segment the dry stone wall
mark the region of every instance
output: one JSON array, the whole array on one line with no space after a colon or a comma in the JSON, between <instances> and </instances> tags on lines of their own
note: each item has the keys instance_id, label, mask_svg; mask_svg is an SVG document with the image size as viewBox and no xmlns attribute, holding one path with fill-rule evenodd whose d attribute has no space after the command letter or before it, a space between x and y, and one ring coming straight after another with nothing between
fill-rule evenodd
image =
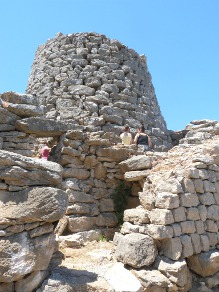
<instances>
[{"instance_id":1,"label":"dry stone wall","mask_svg":"<svg viewBox=\"0 0 219 292\"><path fill-rule=\"evenodd\" d=\"M43 107L39 106L36 101L32 96L23 95L10 92L0 95L4 102L8 102L6 108L0 107L0 202L1 209L0 216L0 291L34 291L37 287L48 275L48 266L57 247L54 230L57 223L64 215L66 211L68 203L68 196L66 192L59 187L62 181L63 168L59 164L35 158L39 144L35 133L31 134L19 131L16 126L17 122L29 117L41 116L43 111Z\"/></svg>"},{"instance_id":2,"label":"dry stone wall","mask_svg":"<svg viewBox=\"0 0 219 292\"><path fill-rule=\"evenodd\" d=\"M112 238L112 232L114 232L119 220L115 214L115 208L112 194L117 186L119 181L124 179L123 173L118 163L134 154L140 154L134 145L129 147L115 145L115 146L110 145L108 134L101 132L84 133L76 130L67 132L63 139L63 144L60 162L64 169L63 176L62 189L66 190L69 196L69 204L66 216L67 231L71 233L81 232L96 229L101 229L107 237ZM136 191L136 186L132 191L132 195L129 199L129 205L133 207L139 205L139 200Z\"/></svg>"},{"instance_id":3,"label":"dry stone wall","mask_svg":"<svg viewBox=\"0 0 219 292\"><path fill-rule=\"evenodd\" d=\"M45 162L39 159L26 157L16 153L0 150L0 199L1 203L0 226L0 291L25 291L28 285L28 291L33 291L48 274L47 269L56 246L54 226L64 215L68 204L68 198L66 193L58 187L62 179L62 167L54 162Z\"/></svg>"},{"instance_id":4,"label":"dry stone wall","mask_svg":"<svg viewBox=\"0 0 219 292\"><path fill-rule=\"evenodd\" d=\"M35 95L39 98L41 104L46 107L46 118L64 121L67 123L70 122L86 127L86 131L100 131L120 133L123 126L126 125L130 126L132 133L136 133L138 127L143 124L151 137L154 148L161 150L166 150L170 148L171 140L163 117L161 113L148 70L145 56L140 56L134 50L127 47L116 40L111 40L104 35L93 33L81 33L65 35L60 33L53 39L48 40L44 45L39 46L32 66L27 88L27 93Z\"/></svg>"},{"instance_id":5,"label":"dry stone wall","mask_svg":"<svg viewBox=\"0 0 219 292\"><path fill-rule=\"evenodd\" d=\"M163 291L189 291L195 285L194 280L198 274L206 289L218 287L219 259L219 184L219 140L218 135L212 135L210 139L200 141L193 144L183 143L173 148L167 153L160 153L159 157L148 157L152 162L151 169L140 170L145 173L145 178L139 177L139 169L134 170L134 166L139 165L139 156L134 156L119 164L125 173L124 178L130 181L135 181L139 178L140 183L143 187L139 195L140 205L135 208L125 210L124 221L120 233L115 234L114 241L117 247L116 254L117 260L135 269L134 273L142 279L143 286L150 288L166 287ZM159 272L166 277L165 284L151 283L151 277L159 276ZM211 121L195 121L202 125L201 129L206 128L203 124L213 124L212 132L216 133L218 126L218 122ZM177 272L177 279L173 279L170 270ZM148 236L153 240L145 252L144 248L149 244ZM150 255L146 254L149 249Z\"/></svg>"},{"instance_id":6,"label":"dry stone wall","mask_svg":"<svg viewBox=\"0 0 219 292\"><path fill-rule=\"evenodd\" d=\"M61 34L38 48L31 71L26 94L7 92L0 96L7 104L0 108L0 198L1 204L0 227L0 255L2 259L0 266L0 291L23 291L26 286L34 290L47 275L47 268L55 248L55 232L60 235L64 232L76 234L78 241L98 239L102 231L109 239L114 233L118 223L112 198L112 194L119 180L125 180L132 189L132 195L129 201L120 233L116 232L113 240L117 246L116 258L128 266L141 282L144 291L189 291L195 276L200 278L206 289L217 288L219 271L219 232L219 150L218 146L219 122L210 120L194 121L182 131L176 133L168 131L160 110L144 57L115 40L110 40L106 36L93 33L79 33L65 36ZM127 147L120 145L118 135L125 124L129 125L133 134L140 124L144 124L153 144L154 152L140 153L134 145ZM39 149L41 140L49 137L57 141L56 150L50 161L44 161L35 157ZM168 152L171 147L171 138L175 147ZM72 237L65 240L72 245Z\"/></svg>"}]
</instances>

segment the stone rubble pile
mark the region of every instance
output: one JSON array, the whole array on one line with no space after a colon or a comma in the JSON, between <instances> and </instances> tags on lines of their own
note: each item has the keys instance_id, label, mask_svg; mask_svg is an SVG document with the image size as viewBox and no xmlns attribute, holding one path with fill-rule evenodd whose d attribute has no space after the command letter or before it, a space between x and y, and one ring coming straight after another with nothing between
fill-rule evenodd
<instances>
[{"instance_id":1,"label":"stone rubble pile","mask_svg":"<svg viewBox=\"0 0 219 292\"><path fill-rule=\"evenodd\" d=\"M85 126L87 131L99 131L120 133L124 125L128 125L133 135L142 123L151 137L154 148L162 151L171 148L171 139L164 120L160 110L148 70L145 56L140 56L132 49L130 49L116 40L111 40L104 35L93 33L81 33L65 35L60 33L53 39L48 40L44 45L39 46L32 66L28 82L27 91L28 94L36 95L39 99L40 103L46 107L46 118L69 122Z\"/></svg>"},{"instance_id":2,"label":"stone rubble pile","mask_svg":"<svg viewBox=\"0 0 219 292\"><path fill-rule=\"evenodd\" d=\"M210 288L218 287L219 261L219 175L219 138L215 135L213 138L202 142L202 144L194 145L184 143L173 148L162 156L150 170L144 180L143 189L139 194L140 205L135 208L125 210L123 224L120 233L115 234L114 241L117 246L116 254L117 260L138 270L134 272L142 281L144 287L148 287L148 291L160 287L161 291L189 291L191 287L191 271L202 277L208 277L201 280ZM129 177L128 173L132 172L134 161L138 162L138 157L134 157L120 163L121 167L126 171L124 178ZM177 278L173 278L169 272L176 265ZM157 277L166 277L163 283L158 284ZM150 277L155 278L154 283L149 290Z\"/></svg>"}]
</instances>

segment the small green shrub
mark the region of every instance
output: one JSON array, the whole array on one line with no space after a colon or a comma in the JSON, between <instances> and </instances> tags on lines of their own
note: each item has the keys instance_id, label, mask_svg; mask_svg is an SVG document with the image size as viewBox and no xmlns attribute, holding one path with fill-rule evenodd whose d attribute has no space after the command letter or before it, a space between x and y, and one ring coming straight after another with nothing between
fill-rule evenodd
<instances>
[{"instance_id":1,"label":"small green shrub","mask_svg":"<svg viewBox=\"0 0 219 292\"><path fill-rule=\"evenodd\" d=\"M102 234L102 236L101 234L98 240L99 241L103 242L107 242L108 240L106 236Z\"/></svg>"},{"instance_id":2,"label":"small green shrub","mask_svg":"<svg viewBox=\"0 0 219 292\"><path fill-rule=\"evenodd\" d=\"M114 202L115 212L119 222L118 223L120 226L123 222L123 219L124 211L127 205L128 199L131 193L131 187L127 186L124 181L120 180L119 180L117 186L112 194L113 202Z\"/></svg>"}]
</instances>

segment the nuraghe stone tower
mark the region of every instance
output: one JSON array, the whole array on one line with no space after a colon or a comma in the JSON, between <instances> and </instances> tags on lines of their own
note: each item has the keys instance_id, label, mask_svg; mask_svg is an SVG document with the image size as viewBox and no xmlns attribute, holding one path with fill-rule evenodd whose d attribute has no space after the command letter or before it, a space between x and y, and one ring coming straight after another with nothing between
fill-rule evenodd
<instances>
[{"instance_id":1,"label":"nuraghe stone tower","mask_svg":"<svg viewBox=\"0 0 219 292\"><path fill-rule=\"evenodd\" d=\"M124 125L129 125L132 133L136 133L137 129L143 123L150 136L155 149L164 151L170 148L170 137L163 117L160 110L147 66L145 55L141 56L132 49L130 49L116 40L112 40L101 34L91 33L80 33L65 35L59 33L54 39L50 39L43 45L39 46L32 66L27 88L27 93L36 95L39 99L41 104L45 105L47 110L46 117L50 119L65 121L68 128L68 123L83 126L86 131L99 131L112 132L119 134Z\"/></svg>"}]
</instances>

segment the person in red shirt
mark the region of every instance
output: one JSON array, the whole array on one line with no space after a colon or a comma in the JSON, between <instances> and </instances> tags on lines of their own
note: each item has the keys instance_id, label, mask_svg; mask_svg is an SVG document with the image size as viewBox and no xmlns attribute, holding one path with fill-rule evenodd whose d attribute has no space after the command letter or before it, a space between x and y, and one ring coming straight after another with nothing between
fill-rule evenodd
<instances>
[{"instance_id":1,"label":"person in red shirt","mask_svg":"<svg viewBox=\"0 0 219 292\"><path fill-rule=\"evenodd\" d=\"M48 142L46 142L43 147L41 153L41 155L42 159L47 160L48 160L49 155L51 148L48 147Z\"/></svg>"}]
</instances>

